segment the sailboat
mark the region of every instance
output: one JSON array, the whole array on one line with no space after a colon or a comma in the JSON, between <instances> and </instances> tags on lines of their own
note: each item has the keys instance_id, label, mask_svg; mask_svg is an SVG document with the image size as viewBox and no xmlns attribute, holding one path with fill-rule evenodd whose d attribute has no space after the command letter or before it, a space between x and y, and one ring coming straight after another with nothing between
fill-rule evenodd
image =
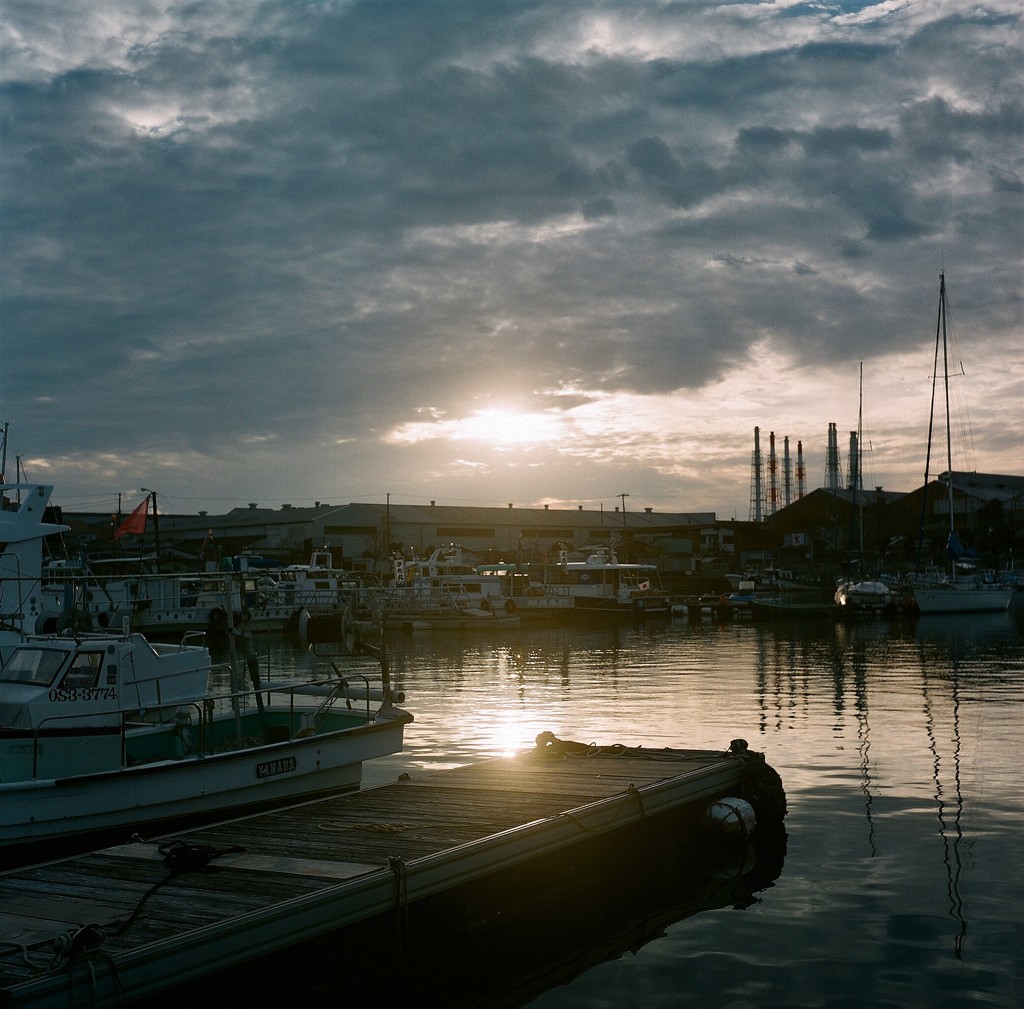
<instances>
[{"instance_id":1,"label":"sailboat","mask_svg":"<svg viewBox=\"0 0 1024 1009\"><path fill-rule=\"evenodd\" d=\"M926 461L918 557L918 570L911 583L911 590L918 612L924 614L970 613L1006 611L1009 607L1015 589L998 584L993 577L988 579L973 571L966 575L959 565L969 554L961 544L955 529L949 390L946 297L945 279L943 272L940 276L940 285L928 446ZM936 387L939 375L939 353L941 347L943 363L942 373L944 385L947 467L946 477L949 524L946 552L950 562L950 571L922 575L920 569L921 548L924 533Z\"/></svg>"},{"instance_id":2,"label":"sailboat","mask_svg":"<svg viewBox=\"0 0 1024 1009\"><path fill-rule=\"evenodd\" d=\"M864 555L863 505L858 502L858 493L863 490L862 462L863 444L863 363L860 365L860 378L859 405L856 452L851 454L851 484L852 488L850 542L847 576L839 580L833 597L841 615L846 616L850 614L875 615L891 611L894 606L893 590L881 580L854 576L854 556L855 528L859 521L859 532L857 538L858 566Z\"/></svg>"}]
</instances>

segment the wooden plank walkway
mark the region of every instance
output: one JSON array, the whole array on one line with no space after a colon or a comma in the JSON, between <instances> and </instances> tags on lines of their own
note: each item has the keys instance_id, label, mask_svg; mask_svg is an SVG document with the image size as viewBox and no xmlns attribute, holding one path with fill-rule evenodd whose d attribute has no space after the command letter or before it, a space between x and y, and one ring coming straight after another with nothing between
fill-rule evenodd
<instances>
[{"instance_id":1,"label":"wooden plank walkway","mask_svg":"<svg viewBox=\"0 0 1024 1009\"><path fill-rule=\"evenodd\" d=\"M566 883L582 890L584 844L602 838L629 837L648 846L659 823L720 797L763 787L766 766L758 754L725 752L584 747L550 740L533 752L401 780L391 784L23 869L0 875L0 1006L53 1009L76 1006L155 1005L158 998L276 955L299 958L306 946L324 953L347 928L400 949L409 939L410 921L461 929L512 914L512 903L531 900L529 868L534 866L550 892ZM503 873L515 874L517 897L499 882ZM558 871L544 866L553 856Z\"/></svg>"}]
</instances>

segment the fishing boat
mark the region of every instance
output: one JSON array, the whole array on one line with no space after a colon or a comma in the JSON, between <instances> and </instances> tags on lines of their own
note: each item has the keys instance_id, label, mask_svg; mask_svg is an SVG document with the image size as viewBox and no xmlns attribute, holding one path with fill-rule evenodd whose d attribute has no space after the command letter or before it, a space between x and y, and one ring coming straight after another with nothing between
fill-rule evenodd
<instances>
[{"instance_id":1,"label":"fishing boat","mask_svg":"<svg viewBox=\"0 0 1024 1009\"><path fill-rule=\"evenodd\" d=\"M214 666L209 649L188 634L177 644L152 642L128 627L92 634L68 626L60 633L38 634L35 625L50 618L39 606L43 539L67 528L43 519L52 489L49 485L4 485L0 527L0 856L5 861L55 848L62 851L126 837L144 829L204 821L360 786L363 761L401 751L410 713L397 706L405 697L392 691L385 652L379 651L379 675L353 663L354 676L330 661L330 671L312 681L283 678L274 683L247 646L232 650L232 661Z\"/></svg>"},{"instance_id":2,"label":"fishing boat","mask_svg":"<svg viewBox=\"0 0 1024 1009\"><path fill-rule=\"evenodd\" d=\"M970 561L976 554L961 545L955 526L955 519L950 411L947 324L945 279L943 272L940 276L939 302L933 371L932 402L926 460L918 552L918 570L910 580L910 588L917 611L921 614L971 613L1006 611L1009 607L1015 589L999 582L993 575L979 573ZM942 354L942 372L945 408L946 450L947 470L945 474L949 523L946 550L949 567L940 577L929 577L921 572L921 560L926 516L935 396L940 366L939 359L940 349Z\"/></svg>"},{"instance_id":3,"label":"fishing boat","mask_svg":"<svg viewBox=\"0 0 1024 1009\"><path fill-rule=\"evenodd\" d=\"M389 630L407 633L418 631L489 631L519 627L520 619L516 602L504 595L500 576L476 570L457 544L449 544L434 550L428 558L408 560L397 554L392 557L392 577L388 585L379 588L367 587L356 593L356 609L360 616Z\"/></svg>"},{"instance_id":4,"label":"fishing boat","mask_svg":"<svg viewBox=\"0 0 1024 1009\"><path fill-rule=\"evenodd\" d=\"M120 633L28 636L9 652L0 671L0 849L89 838L121 831L124 838L147 827L220 818L230 814L360 786L362 761L400 751L411 714L396 706L384 662L379 685L362 676L350 678L332 661L330 673L316 680L263 682L256 655L215 668L205 645L149 642L143 635L126 630ZM243 686L242 665L250 675Z\"/></svg>"},{"instance_id":5,"label":"fishing boat","mask_svg":"<svg viewBox=\"0 0 1024 1009\"><path fill-rule=\"evenodd\" d=\"M671 612L671 600L662 587L657 566L653 564L620 562L613 547L601 545L583 561L569 561L565 548L560 551L560 561L548 576L548 586L562 592L573 601L574 616L614 616L632 619L659 616L669 616Z\"/></svg>"},{"instance_id":6,"label":"fishing boat","mask_svg":"<svg viewBox=\"0 0 1024 1009\"><path fill-rule=\"evenodd\" d=\"M231 558L224 570L177 573L135 573L112 576L98 573L96 563L84 568L55 562L44 569L44 584L50 619L47 629L55 629L60 612L73 612L78 625L92 629L120 626L126 616L134 629L151 637L177 635L194 629L222 635L228 631L228 609L253 630L274 631L293 630L301 612L317 614L341 613L349 605L356 587L344 571L334 567L330 550L312 550L309 563L271 567L250 567L247 556Z\"/></svg>"},{"instance_id":7,"label":"fishing boat","mask_svg":"<svg viewBox=\"0 0 1024 1009\"><path fill-rule=\"evenodd\" d=\"M434 549L428 558L407 560L398 554L392 557L392 577L384 597L389 607L410 610L432 610L468 607L489 610L500 610L504 602L502 580L498 574L474 566L458 544L448 544Z\"/></svg>"},{"instance_id":8,"label":"fishing boat","mask_svg":"<svg viewBox=\"0 0 1024 1009\"><path fill-rule=\"evenodd\" d=\"M575 606L566 585L549 584L545 579L543 566L537 567L528 563L491 562L478 566L476 570L479 574L497 580L502 598L485 598L480 605L486 608L504 607L518 614L524 624L536 625L571 622Z\"/></svg>"}]
</instances>

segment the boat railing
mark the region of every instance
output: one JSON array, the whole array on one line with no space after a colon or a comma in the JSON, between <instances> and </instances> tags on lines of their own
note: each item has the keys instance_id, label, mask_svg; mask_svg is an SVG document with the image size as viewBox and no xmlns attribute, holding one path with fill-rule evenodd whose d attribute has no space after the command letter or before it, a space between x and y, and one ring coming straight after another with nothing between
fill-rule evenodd
<instances>
[{"instance_id":1,"label":"boat railing","mask_svg":"<svg viewBox=\"0 0 1024 1009\"><path fill-rule=\"evenodd\" d=\"M183 743L183 753L191 746L199 753L212 753L214 749L212 725L216 713L236 706L240 716L260 710L257 694L267 708L273 707L273 697L287 697L288 716L290 724L297 724L300 715L310 715L314 726L341 700L353 711L353 701L365 702L365 710L359 712L371 723L374 718L373 703L389 706L396 699L384 683L378 688L366 674L344 674L331 662L337 678L287 680L210 694L203 697L141 712L137 708L118 707L101 713L119 721L121 769L128 767L126 737L128 731L141 728L176 727L180 729L195 726L198 737L190 744ZM82 724L82 713L63 713L45 716L33 729L32 780L38 780L41 744L62 721ZM304 696L321 698L317 704L303 704L299 699ZM193 709L195 716L186 715Z\"/></svg>"},{"instance_id":2,"label":"boat railing","mask_svg":"<svg viewBox=\"0 0 1024 1009\"><path fill-rule=\"evenodd\" d=\"M154 722L140 717L133 720L132 716L140 714L132 709L114 709L102 713L119 719L118 733L120 738L120 770L128 768L126 736L129 730L141 728L155 728L161 725L181 727L191 723L187 720L182 720L181 713L184 708L194 707L198 711L199 739L198 752L209 752L207 741L208 735L201 702L197 701L174 705L175 717L161 722ZM41 744L45 738L49 738L54 730L60 731L59 722L74 722L76 728L82 724L82 714L64 713L46 716L33 726L32 780L39 780L39 766L41 751ZM186 748L183 739L182 744L184 754Z\"/></svg>"},{"instance_id":3,"label":"boat railing","mask_svg":"<svg viewBox=\"0 0 1024 1009\"><path fill-rule=\"evenodd\" d=\"M332 661L331 666L338 678L335 691L326 697L313 717L314 723L324 714L328 713L337 701L344 698L346 705L351 706L352 700L359 699L358 692L350 689L348 676L343 676L337 665ZM368 721L372 721L371 702L371 690L369 678L362 674L356 674L355 678L363 683L362 697L365 701L365 715ZM382 690L381 701L385 701L385 696Z\"/></svg>"},{"instance_id":4,"label":"boat railing","mask_svg":"<svg viewBox=\"0 0 1024 1009\"><path fill-rule=\"evenodd\" d=\"M348 602L348 589L338 586L319 587L315 586L300 587L295 583L277 582L275 588L264 591L257 589L260 601L256 603L246 602L247 609L258 610L265 607L283 607L288 609L308 607L344 607Z\"/></svg>"},{"instance_id":5,"label":"boat railing","mask_svg":"<svg viewBox=\"0 0 1024 1009\"><path fill-rule=\"evenodd\" d=\"M466 605L475 601L475 596L465 592L453 593L448 585L433 586L389 587L377 589L366 589L361 601L374 619L381 619L385 614L410 613L425 610L456 611Z\"/></svg>"}]
</instances>

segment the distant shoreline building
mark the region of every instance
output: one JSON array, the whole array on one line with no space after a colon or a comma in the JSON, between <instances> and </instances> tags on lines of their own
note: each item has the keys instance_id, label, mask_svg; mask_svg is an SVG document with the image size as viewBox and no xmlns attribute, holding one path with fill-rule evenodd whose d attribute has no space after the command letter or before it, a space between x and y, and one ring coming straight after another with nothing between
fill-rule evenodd
<instances>
[{"instance_id":1,"label":"distant shoreline building","mask_svg":"<svg viewBox=\"0 0 1024 1009\"><path fill-rule=\"evenodd\" d=\"M947 474L910 493L823 487L805 494L757 522L718 519L714 512L660 512L650 508L628 510L538 508L358 503L268 509L253 503L218 516L159 514L159 551L166 566L214 568L245 552L283 563L307 562L313 549L330 549L336 566L369 575L387 575L395 551L407 558L427 556L435 547L454 542L487 562L551 562L562 544L583 557L598 545L615 545L621 559L652 561L669 579L724 575L728 570L771 563L794 568L821 566L823 574L840 567L854 551L867 567L908 570L917 546L923 509L929 558L941 557L948 520ZM996 566L1024 563L1024 476L953 472L952 476L958 534ZM72 527L66 546L72 555L108 556L114 551L126 560L157 547L152 534L111 539L119 517L64 511L61 519Z\"/></svg>"}]
</instances>

